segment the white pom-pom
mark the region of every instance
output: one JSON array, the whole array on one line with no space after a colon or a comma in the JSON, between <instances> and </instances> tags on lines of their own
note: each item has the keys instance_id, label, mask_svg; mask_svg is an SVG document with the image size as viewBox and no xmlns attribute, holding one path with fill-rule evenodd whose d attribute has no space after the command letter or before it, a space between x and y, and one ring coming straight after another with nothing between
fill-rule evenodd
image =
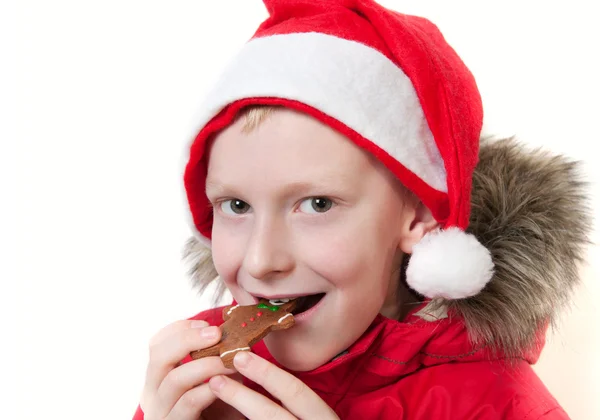
<instances>
[{"instance_id":1,"label":"white pom-pom","mask_svg":"<svg viewBox=\"0 0 600 420\"><path fill-rule=\"evenodd\" d=\"M454 227L446 230L436 230L425 235L420 242L413 247L413 252L408 265L406 275L408 285L422 295L432 299L436 298L457 299L473 296L480 292L492 277L494 267L490 253L473 235L466 233L458 228Z\"/></svg>"}]
</instances>

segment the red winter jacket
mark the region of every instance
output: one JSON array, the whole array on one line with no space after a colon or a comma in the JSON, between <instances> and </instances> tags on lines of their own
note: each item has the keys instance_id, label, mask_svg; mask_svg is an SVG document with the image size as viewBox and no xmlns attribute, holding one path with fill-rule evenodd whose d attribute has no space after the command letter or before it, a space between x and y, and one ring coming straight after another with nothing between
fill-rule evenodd
<instances>
[{"instance_id":1,"label":"red winter jacket","mask_svg":"<svg viewBox=\"0 0 600 420\"><path fill-rule=\"evenodd\" d=\"M335 410L341 419L357 420L372 419L440 420L509 419L529 420L540 419L565 419L569 418L534 372L531 366L539 358L539 352L526 354L510 363L502 357L494 356L484 347L473 347L469 342L463 322L457 317L450 317L435 321L427 321L417 316L417 310L401 322L378 316L361 338L349 348L346 354L311 372L294 373ZM221 325L222 307L200 313L192 319L204 319L212 325ZM255 353L277 364L261 341L252 349ZM246 385L266 395L263 389L247 380ZM143 420L143 414L139 408L133 420Z\"/></svg>"}]
</instances>

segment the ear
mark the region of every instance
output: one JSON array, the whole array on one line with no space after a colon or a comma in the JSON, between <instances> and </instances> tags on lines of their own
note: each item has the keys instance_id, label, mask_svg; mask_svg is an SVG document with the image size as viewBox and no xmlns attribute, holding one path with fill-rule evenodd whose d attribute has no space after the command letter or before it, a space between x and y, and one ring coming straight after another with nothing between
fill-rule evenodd
<instances>
[{"instance_id":1,"label":"ear","mask_svg":"<svg viewBox=\"0 0 600 420\"><path fill-rule=\"evenodd\" d=\"M399 247L403 253L412 254L413 246L421 240L425 234L439 227L439 223L436 221L431 212L421 201L417 201L413 206L407 205L404 210L404 218L402 222L400 236Z\"/></svg>"}]
</instances>

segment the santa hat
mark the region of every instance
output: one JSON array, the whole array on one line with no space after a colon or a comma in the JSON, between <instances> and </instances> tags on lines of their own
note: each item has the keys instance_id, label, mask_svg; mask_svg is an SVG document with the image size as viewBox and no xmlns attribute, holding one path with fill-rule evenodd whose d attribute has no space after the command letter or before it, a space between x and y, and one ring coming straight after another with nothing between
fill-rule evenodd
<instances>
[{"instance_id":1,"label":"santa hat","mask_svg":"<svg viewBox=\"0 0 600 420\"><path fill-rule=\"evenodd\" d=\"M207 167L207 142L210 137L233 122L239 111L248 105L278 105L301 111L332 127L379 160L430 209L441 228L425 236L414 248L407 270L407 282L412 289L429 298L459 299L477 294L491 278L493 269L490 253L475 237L464 232L469 223L472 173L478 161L479 139L483 116L481 99L473 76L454 50L450 47L436 26L424 18L397 13L368 0L264 0L270 16L234 58L203 103L185 172L184 181L194 229L204 244L211 245L212 213L204 192Z\"/></svg>"}]
</instances>

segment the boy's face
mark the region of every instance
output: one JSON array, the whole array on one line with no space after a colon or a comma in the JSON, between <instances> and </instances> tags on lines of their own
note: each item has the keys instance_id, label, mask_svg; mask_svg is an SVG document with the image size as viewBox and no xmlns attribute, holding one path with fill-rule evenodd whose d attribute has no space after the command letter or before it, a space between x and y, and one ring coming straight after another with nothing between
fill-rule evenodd
<instances>
[{"instance_id":1,"label":"boy's face","mask_svg":"<svg viewBox=\"0 0 600 420\"><path fill-rule=\"evenodd\" d=\"M237 302L242 305L255 303L258 297L277 298L324 294L316 305L296 316L296 324L291 330L273 332L264 340L271 353L286 368L299 371L311 370L327 362L346 349L363 334L396 286L402 253L400 248L402 227L410 223L410 212L404 202L400 186L389 172L345 137L311 117L289 110L277 110L252 132L243 132L244 118L240 119L218 135L210 151L207 182L207 195L214 207L212 247L216 269ZM302 310L315 303L318 296L299 300Z\"/></svg>"}]
</instances>

